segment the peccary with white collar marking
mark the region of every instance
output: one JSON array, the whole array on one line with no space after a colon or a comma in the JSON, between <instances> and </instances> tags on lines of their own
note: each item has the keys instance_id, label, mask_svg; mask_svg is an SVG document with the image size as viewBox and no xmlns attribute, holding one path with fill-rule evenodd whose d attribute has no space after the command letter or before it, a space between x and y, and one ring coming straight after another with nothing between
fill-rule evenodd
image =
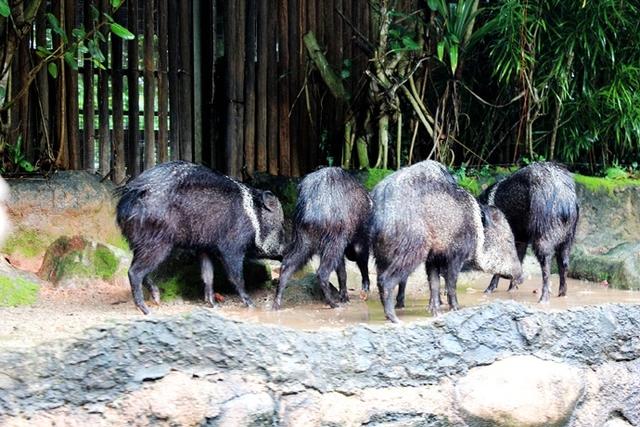
<instances>
[{"instance_id":1,"label":"peccary with white collar marking","mask_svg":"<svg viewBox=\"0 0 640 427\"><path fill-rule=\"evenodd\" d=\"M472 195L458 186L454 179L440 163L428 160L402 169L385 178L373 190L374 207L371 224L371 245L375 256L378 274L378 287L387 319L397 323L392 297L393 288L400 283L397 301L400 308L404 302L404 288L408 277L420 263L425 263L430 289L429 310L436 315L440 305L440 273L445 277L448 302L451 309L458 309L456 290L457 278L465 260L473 260L477 268L507 277L521 278L522 270L515 249L513 235L503 214L496 208L481 206Z\"/></svg>"},{"instance_id":2,"label":"peccary with white collar marking","mask_svg":"<svg viewBox=\"0 0 640 427\"><path fill-rule=\"evenodd\" d=\"M519 260L523 260L527 247L531 243L536 257L541 265L543 281L540 303L549 301L549 280L551 259L555 254L560 275L559 296L566 296L566 275L571 247L573 242L579 216L579 207L573 178L566 168L554 162L542 162L530 164L485 190L479 199L483 202L498 208L505 214L514 234ZM485 292L495 291L499 280L499 276L494 276ZM517 286L511 281L509 291Z\"/></svg>"},{"instance_id":3,"label":"peccary with white collar marking","mask_svg":"<svg viewBox=\"0 0 640 427\"><path fill-rule=\"evenodd\" d=\"M159 303L159 290L149 276L167 257L174 247L196 250L200 255L203 280L205 284L205 301L213 306L213 272L212 255L219 257L230 282L234 285L243 301L248 306L253 304L244 287L243 262L246 254L262 257L281 257L284 233L282 208L279 201L271 192L257 190L203 166L181 161L174 161L161 164L144 172L118 190L120 198L117 208L117 221L133 252L133 259L129 271L129 278L135 305L146 315L149 311L143 300L142 283L148 288L154 301Z\"/></svg>"},{"instance_id":4,"label":"peccary with white collar marking","mask_svg":"<svg viewBox=\"0 0 640 427\"><path fill-rule=\"evenodd\" d=\"M346 282L345 255L351 260L356 261L362 275L362 289L368 291L369 287L368 268L367 264L369 256L368 236L366 227L371 213L371 199L365 188L350 174L338 167L326 167L305 176L299 185L299 194L293 221L293 238L283 258L280 281L277 289L273 308L280 309L284 290L291 275L302 266L316 253L320 255L320 263L317 273L326 301L332 307L338 306L331 293L332 287L328 280L332 270L337 272L340 290L339 297L342 302L348 301Z\"/></svg>"}]
</instances>

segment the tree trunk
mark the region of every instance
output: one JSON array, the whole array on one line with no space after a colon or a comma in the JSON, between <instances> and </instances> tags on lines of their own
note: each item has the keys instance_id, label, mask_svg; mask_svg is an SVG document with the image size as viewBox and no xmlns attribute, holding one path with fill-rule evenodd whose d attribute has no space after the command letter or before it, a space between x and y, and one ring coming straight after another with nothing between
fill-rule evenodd
<instances>
[{"instance_id":1,"label":"tree trunk","mask_svg":"<svg viewBox=\"0 0 640 427\"><path fill-rule=\"evenodd\" d=\"M168 72L169 86L169 104L170 126L169 130L170 148L170 156L171 160L176 160L181 158L182 147L181 132L180 134L182 117L179 113L180 107L180 84L178 76L178 71L180 68L180 52L178 18L178 5L177 0L168 0L168 15L173 18L168 20L168 42L169 64Z\"/></svg>"},{"instance_id":2,"label":"tree trunk","mask_svg":"<svg viewBox=\"0 0 640 427\"><path fill-rule=\"evenodd\" d=\"M244 164L247 174L252 175L255 169L256 146L255 148L256 125L256 96L255 92L256 86L256 64L255 60L257 53L257 7L256 0L247 0L246 15L246 47L245 51L246 55L245 66L244 93Z\"/></svg>"},{"instance_id":3,"label":"tree trunk","mask_svg":"<svg viewBox=\"0 0 640 427\"><path fill-rule=\"evenodd\" d=\"M124 127L123 122L123 82L122 65L123 43L121 38L113 35L111 39L112 47L112 66L111 70L112 84L112 108L113 130L113 180L116 185L122 184L125 180L126 176L125 155ZM121 13L116 12L115 18L117 22L122 24L122 18Z\"/></svg>"},{"instance_id":4,"label":"tree trunk","mask_svg":"<svg viewBox=\"0 0 640 427\"><path fill-rule=\"evenodd\" d=\"M69 158L67 125L68 121L67 98L68 91L66 77L66 66L63 60L57 61L58 72L58 76L57 80L58 84L58 112L57 116L58 122L58 153L56 157L56 166L63 169L69 169ZM65 12L66 0L59 0L55 10L60 22L60 26L64 32L66 26L66 14ZM53 46L62 45L62 40L61 40Z\"/></svg>"},{"instance_id":5,"label":"tree trunk","mask_svg":"<svg viewBox=\"0 0 640 427\"><path fill-rule=\"evenodd\" d=\"M267 97L268 101L267 110L267 141L268 163L268 173L274 175L278 175L278 110L278 82L276 77L278 72L278 60L276 48L277 38L278 12L275 2L270 2L267 13L267 42L268 46L267 67L267 73L268 77L267 86Z\"/></svg>"},{"instance_id":6,"label":"tree trunk","mask_svg":"<svg viewBox=\"0 0 640 427\"><path fill-rule=\"evenodd\" d=\"M189 161L193 161L193 117L192 110L193 106L192 85L193 70L191 37L192 33L191 20L192 13L191 2L187 1L179 1L179 35L180 57L180 71L178 75L179 85L179 93L180 137L181 159Z\"/></svg>"},{"instance_id":7,"label":"tree trunk","mask_svg":"<svg viewBox=\"0 0 640 427\"><path fill-rule=\"evenodd\" d=\"M257 94L256 117L256 169L260 172L267 172L268 162L267 152L268 130L268 114L267 110L268 102L268 62L270 46L269 43L269 37L265 36L272 30L268 27L268 5L266 1L258 1L258 9L257 24L258 28L257 49Z\"/></svg>"},{"instance_id":8,"label":"tree trunk","mask_svg":"<svg viewBox=\"0 0 640 427\"><path fill-rule=\"evenodd\" d=\"M144 155L144 169L151 169L156 163L155 130L154 131L155 103L154 53L153 48L154 24L154 1L144 1L144 43L143 47L144 51L144 136L145 140Z\"/></svg>"},{"instance_id":9,"label":"tree trunk","mask_svg":"<svg viewBox=\"0 0 640 427\"><path fill-rule=\"evenodd\" d=\"M227 117L225 141L226 154L227 158L226 171L230 176L237 177L241 176L243 139L244 109L243 103L245 46L245 10L243 2L227 2L225 12L225 22L236 22L234 26L225 25L226 86L227 100Z\"/></svg>"},{"instance_id":10,"label":"tree trunk","mask_svg":"<svg viewBox=\"0 0 640 427\"><path fill-rule=\"evenodd\" d=\"M38 146L39 152L42 157L45 152L50 155L48 147L50 147L50 108L48 72L45 66L38 72L37 83L40 113L40 129L41 133ZM36 26L36 45L40 46L44 46L46 42L46 20L44 8L38 14Z\"/></svg>"},{"instance_id":11,"label":"tree trunk","mask_svg":"<svg viewBox=\"0 0 640 427\"><path fill-rule=\"evenodd\" d=\"M168 63L168 0L159 0L158 3L158 101L158 120L159 124L158 139L158 162L163 163L169 160L168 145L168 108L169 84L167 75Z\"/></svg>"},{"instance_id":12,"label":"tree trunk","mask_svg":"<svg viewBox=\"0 0 640 427\"><path fill-rule=\"evenodd\" d=\"M104 176L110 172L111 168L110 149L111 145L110 138L109 111L109 103L108 72L101 68L98 72L98 85L99 129L99 173ZM109 10L107 0L100 0L100 12L103 13ZM107 53L106 43L100 42L100 51ZM103 26L102 32L106 40L109 34L107 30ZM105 62L102 64L108 69L108 56L105 54Z\"/></svg>"},{"instance_id":13,"label":"tree trunk","mask_svg":"<svg viewBox=\"0 0 640 427\"><path fill-rule=\"evenodd\" d=\"M290 83L288 31L288 0L279 0L278 33L278 46L279 50L278 67L278 83L279 93L278 100L279 118L278 122L279 126L279 145L280 175L287 176L291 175L291 156L289 132L289 126L290 122L289 117L290 104L289 99L289 87Z\"/></svg>"},{"instance_id":14,"label":"tree trunk","mask_svg":"<svg viewBox=\"0 0 640 427\"><path fill-rule=\"evenodd\" d=\"M83 68L83 162L83 168L90 172L95 172L95 150L94 99L94 73L93 62L89 57L84 61ZM83 5L84 15L84 24L86 31L91 31L94 25L91 13L91 7L94 3L93 0L85 0Z\"/></svg>"},{"instance_id":15,"label":"tree trunk","mask_svg":"<svg viewBox=\"0 0 640 427\"><path fill-rule=\"evenodd\" d=\"M129 175L136 176L140 174L141 168L141 157L139 140L140 135L139 80L139 0L128 0L127 5L129 30L135 35L135 39L128 41L128 71L127 75L128 81L128 130L127 159Z\"/></svg>"},{"instance_id":16,"label":"tree trunk","mask_svg":"<svg viewBox=\"0 0 640 427\"><path fill-rule=\"evenodd\" d=\"M79 136L79 117L78 94L78 82L77 57L75 57L76 65L76 69L65 63L65 67L67 70L67 81L68 91L67 95L68 111L68 127L69 149L69 168L76 170L81 169L81 154ZM66 32L69 40L73 40L72 31L77 25L76 4L76 0L66 0L66 5L65 9L66 17Z\"/></svg>"}]
</instances>

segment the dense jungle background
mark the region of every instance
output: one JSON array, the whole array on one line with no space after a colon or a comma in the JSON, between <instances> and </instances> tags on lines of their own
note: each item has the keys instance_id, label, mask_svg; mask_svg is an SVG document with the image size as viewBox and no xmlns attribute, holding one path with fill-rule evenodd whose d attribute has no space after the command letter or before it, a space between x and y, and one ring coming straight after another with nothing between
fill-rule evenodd
<instances>
[{"instance_id":1,"label":"dense jungle background","mask_svg":"<svg viewBox=\"0 0 640 427\"><path fill-rule=\"evenodd\" d=\"M397 168L429 157L459 168L463 174L481 173L489 165L509 165L542 159L562 161L577 171L621 177L637 174L640 149L640 5L636 2L610 0L566 2L555 0L369 0L173 1L105 0L0 0L0 146L3 174L42 173L63 169L95 171L119 184L155 164L174 158L204 163L233 176L246 178L256 172L298 177L320 165L332 164L350 168Z\"/></svg>"}]
</instances>

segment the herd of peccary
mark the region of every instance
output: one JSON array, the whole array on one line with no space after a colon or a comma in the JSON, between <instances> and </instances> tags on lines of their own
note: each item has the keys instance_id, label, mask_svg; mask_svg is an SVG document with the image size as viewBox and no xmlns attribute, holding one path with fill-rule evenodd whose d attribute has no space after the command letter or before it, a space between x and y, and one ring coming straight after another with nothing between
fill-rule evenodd
<instances>
[{"instance_id":1,"label":"herd of peccary","mask_svg":"<svg viewBox=\"0 0 640 427\"><path fill-rule=\"evenodd\" d=\"M229 280L247 306L253 304L244 287L242 268L245 257L255 257L283 259L273 309L280 309L286 286L292 275L316 254L320 260L317 275L327 304L333 307L347 300L345 258L356 262L361 272L363 293L369 291L368 263L370 251L375 258L378 291L387 319L397 323L395 308L403 308L407 278L420 264L424 264L430 288L429 310L435 314L441 309L440 276L444 277L448 306L457 310L456 281L465 262L494 275L486 291L492 293L501 277L510 280L510 290L522 282L522 260L530 243L542 269L543 284L540 301L549 301L549 279L551 259L556 255L560 276L559 296L566 295L566 272L579 214L574 179L563 166L552 162L533 163L491 186L477 199L461 187L442 164L427 160L399 170L379 182L370 193L348 172L336 167L325 167L306 175L300 183L290 242L286 245L281 204L273 193L252 188L234 179L202 166L180 161L164 163L144 172L119 190L117 220L134 253L129 276L135 305L146 315L149 311L143 300L143 285L147 288L154 302L159 302L159 290L149 276L176 247L195 250L200 256L205 301L214 306L212 257L219 258ZM339 292L327 281L334 270L338 276Z\"/></svg>"}]
</instances>

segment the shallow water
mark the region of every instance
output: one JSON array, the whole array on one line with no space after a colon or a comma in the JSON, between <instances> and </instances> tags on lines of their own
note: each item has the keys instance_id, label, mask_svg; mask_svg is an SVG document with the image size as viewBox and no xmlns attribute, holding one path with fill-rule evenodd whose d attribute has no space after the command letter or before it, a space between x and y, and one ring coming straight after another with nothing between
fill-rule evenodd
<instances>
[{"instance_id":1,"label":"shallow water","mask_svg":"<svg viewBox=\"0 0 640 427\"><path fill-rule=\"evenodd\" d=\"M567 279L568 293L567 297L557 297L558 285L558 275L551 275L551 298L548 304L538 304L541 281L539 276L530 277L516 290L508 292L508 280L501 280L497 290L490 295L483 292L492 276L485 274L474 274L471 280L462 277L458 284L457 294L461 307L477 306L497 300L513 300L530 306L537 309L552 311L587 305L593 305L607 303L640 303L640 292L612 289L605 285L572 279ZM379 324L386 322L377 291L373 290L366 301L361 300L356 277L349 277L350 302L336 309L331 309L325 304L310 304L287 307L277 312L270 309L269 304L254 309L234 308L223 308L220 313L231 318L244 321L266 323L306 330L335 329L358 323ZM398 317L404 322L423 320L433 317L426 310L429 298L428 287L419 279L410 279L407 286L405 308L396 310ZM444 294L442 312L449 311ZM442 280L441 293L445 286ZM374 276L371 283L375 283Z\"/></svg>"}]
</instances>

